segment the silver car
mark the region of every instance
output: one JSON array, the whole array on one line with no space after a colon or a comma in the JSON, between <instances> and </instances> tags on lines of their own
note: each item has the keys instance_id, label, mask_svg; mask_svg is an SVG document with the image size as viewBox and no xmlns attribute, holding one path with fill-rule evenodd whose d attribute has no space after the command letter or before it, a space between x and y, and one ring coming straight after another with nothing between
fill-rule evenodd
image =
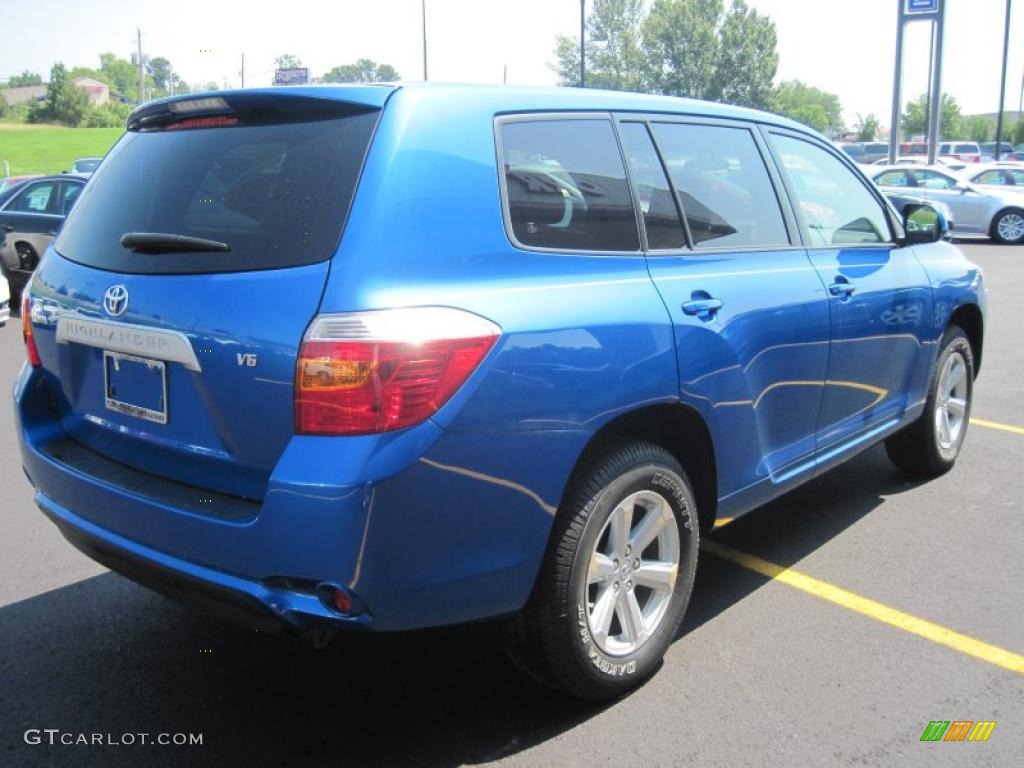
<instances>
[{"instance_id":1,"label":"silver car","mask_svg":"<svg viewBox=\"0 0 1024 768\"><path fill-rule=\"evenodd\" d=\"M981 187L956 176L945 168L934 166L906 166L870 167L870 178L883 189L898 189L928 199L945 203L952 211L955 217L957 235L983 235L1005 244L1024 244L1024 196L1017 192L1007 192L991 187Z\"/></svg>"},{"instance_id":2,"label":"silver car","mask_svg":"<svg viewBox=\"0 0 1024 768\"><path fill-rule=\"evenodd\" d=\"M972 164L969 168L965 168L959 175L967 181L974 185L984 189L996 192L1014 192L1024 195L1024 163L1008 161L995 163L981 164Z\"/></svg>"}]
</instances>

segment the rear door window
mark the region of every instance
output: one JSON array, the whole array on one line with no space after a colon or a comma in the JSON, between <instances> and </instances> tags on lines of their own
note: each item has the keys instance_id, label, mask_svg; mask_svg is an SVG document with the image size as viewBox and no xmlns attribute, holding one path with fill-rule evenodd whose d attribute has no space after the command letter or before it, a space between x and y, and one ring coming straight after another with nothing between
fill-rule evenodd
<instances>
[{"instance_id":1,"label":"rear door window","mask_svg":"<svg viewBox=\"0 0 1024 768\"><path fill-rule=\"evenodd\" d=\"M871 193L866 185L837 157L813 143L785 135L771 134L771 141L785 173L804 223L805 235L812 246L822 246L883 243L891 240L888 221L882 205Z\"/></svg>"},{"instance_id":2,"label":"rear door window","mask_svg":"<svg viewBox=\"0 0 1024 768\"><path fill-rule=\"evenodd\" d=\"M652 131L680 200L693 244L696 248L717 247L767 247L789 245L789 239L780 206L763 159L751 132L747 128L697 124L652 123Z\"/></svg>"},{"instance_id":3,"label":"rear door window","mask_svg":"<svg viewBox=\"0 0 1024 768\"><path fill-rule=\"evenodd\" d=\"M621 154L610 119L583 119L548 119L507 121L500 124L501 148L508 221L515 242L527 247L580 251L639 251L639 238L635 213Z\"/></svg>"},{"instance_id":4,"label":"rear door window","mask_svg":"<svg viewBox=\"0 0 1024 768\"><path fill-rule=\"evenodd\" d=\"M620 134L638 196L645 227L648 248L653 250L666 249L678 249L686 246L682 221L665 172L649 133L644 124L634 122L620 124Z\"/></svg>"},{"instance_id":5,"label":"rear door window","mask_svg":"<svg viewBox=\"0 0 1024 768\"><path fill-rule=\"evenodd\" d=\"M914 170L918 186L926 189L943 190L954 189L957 185L956 180L939 173L928 170Z\"/></svg>"},{"instance_id":6,"label":"rear door window","mask_svg":"<svg viewBox=\"0 0 1024 768\"><path fill-rule=\"evenodd\" d=\"M52 205L56 197L56 191L59 184L55 181L48 181L29 185L16 199L8 209L19 212L43 214L51 212Z\"/></svg>"},{"instance_id":7,"label":"rear door window","mask_svg":"<svg viewBox=\"0 0 1024 768\"><path fill-rule=\"evenodd\" d=\"M909 173L905 171L897 171L893 171L885 172L875 177L875 183L881 186L902 187L908 187L913 186Z\"/></svg>"},{"instance_id":8,"label":"rear door window","mask_svg":"<svg viewBox=\"0 0 1024 768\"><path fill-rule=\"evenodd\" d=\"M379 111L337 102L285 97L238 111L235 117L192 119L152 129L129 130L112 149L76 203L56 242L57 251L72 261L112 271L143 273L205 273L289 267L325 261L335 252ZM134 232L180 235L228 244L229 252L136 252L120 246L121 235Z\"/></svg>"}]
</instances>

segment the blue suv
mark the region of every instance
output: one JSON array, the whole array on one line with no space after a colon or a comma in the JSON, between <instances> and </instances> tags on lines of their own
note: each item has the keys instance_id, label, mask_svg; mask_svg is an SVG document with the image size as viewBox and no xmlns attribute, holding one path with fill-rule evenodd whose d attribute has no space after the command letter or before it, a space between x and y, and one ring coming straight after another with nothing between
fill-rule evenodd
<instances>
[{"instance_id":1,"label":"blue suv","mask_svg":"<svg viewBox=\"0 0 1024 768\"><path fill-rule=\"evenodd\" d=\"M941 214L924 204L896 213L842 152L801 125L764 113L686 100L594 91L414 85L248 90L159 100L136 109L33 276L22 307L28 360L14 388L23 463L41 509L79 550L133 579L267 632L292 627L323 643L340 627L399 630L505 617L512 657L540 679L582 697L618 696L649 677L679 629L694 582L699 540L719 519L741 515L883 440L893 461L910 472L933 476L951 468L963 443L982 351L984 294L981 271L947 241Z\"/></svg>"}]
</instances>

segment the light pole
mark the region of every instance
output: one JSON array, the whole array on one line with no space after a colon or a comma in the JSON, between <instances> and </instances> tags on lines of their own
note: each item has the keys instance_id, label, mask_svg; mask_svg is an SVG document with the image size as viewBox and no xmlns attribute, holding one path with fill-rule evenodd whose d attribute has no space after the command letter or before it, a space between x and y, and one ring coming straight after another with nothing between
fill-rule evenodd
<instances>
[{"instance_id":1,"label":"light pole","mask_svg":"<svg viewBox=\"0 0 1024 768\"><path fill-rule=\"evenodd\" d=\"M423 77L424 81L428 81L427 54L427 40L426 23L425 0L421 0L422 32L423 54Z\"/></svg>"},{"instance_id":2,"label":"light pole","mask_svg":"<svg viewBox=\"0 0 1024 768\"><path fill-rule=\"evenodd\" d=\"M1009 39L1009 29L1011 18L1011 0L1006 0L1006 13L1004 29L1004 39L1002 65L1000 85L1000 94L995 141L996 141L994 158L998 162L1001 154L1000 150L1001 146L1003 127L1005 92L1007 63Z\"/></svg>"},{"instance_id":3,"label":"light pole","mask_svg":"<svg viewBox=\"0 0 1024 768\"><path fill-rule=\"evenodd\" d=\"M582 88L586 87L585 82L585 4L586 0L580 0L580 87Z\"/></svg>"}]
</instances>

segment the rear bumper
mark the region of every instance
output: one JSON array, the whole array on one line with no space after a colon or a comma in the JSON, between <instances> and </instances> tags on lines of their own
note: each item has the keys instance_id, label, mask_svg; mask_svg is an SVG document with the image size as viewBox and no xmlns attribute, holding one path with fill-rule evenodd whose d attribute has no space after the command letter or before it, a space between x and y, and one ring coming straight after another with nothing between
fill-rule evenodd
<instances>
[{"instance_id":1,"label":"rear bumper","mask_svg":"<svg viewBox=\"0 0 1024 768\"><path fill-rule=\"evenodd\" d=\"M291 591L268 588L262 584L199 566L134 543L103 529L62 507L41 493L36 496L37 504L71 544L97 562L155 591L231 622L259 631L275 633L288 626L300 629L336 623L338 618L321 604L315 595L306 595Z\"/></svg>"},{"instance_id":2,"label":"rear bumper","mask_svg":"<svg viewBox=\"0 0 1024 768\"><path fill-rule=\"evenodd\" d=\"M25 366L15 384L14 395L23 466L36 491L35 502L73 544L94 559L154 589L263 630L356 626L379 630L400 630L470 621L515 612L525 603L539 569L561 487L559 477L567 474L586 437L583 433L559 432L490 435L447 433L431 422L384 439L293 438L275 468L261 503L237 500L233 507L211 493L139 473L83 449L77 454L54 416L45 375ZM340 585L351 592L365 610L350 617L337 613L317 595L317 584ZM548 484L531 483L529 478L549 476ZM189 492L206 498L187 500Z\"/></svg>"}]
</instances>

